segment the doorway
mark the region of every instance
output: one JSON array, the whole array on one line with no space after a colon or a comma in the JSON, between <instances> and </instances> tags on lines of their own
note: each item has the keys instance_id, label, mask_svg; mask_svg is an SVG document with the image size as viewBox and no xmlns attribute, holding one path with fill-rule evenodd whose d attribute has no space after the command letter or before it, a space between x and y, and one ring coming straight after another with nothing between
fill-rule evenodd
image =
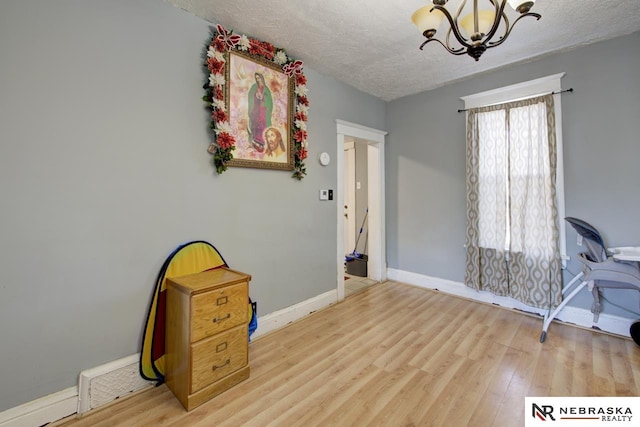
<instances>
[{"instance_id":1,"label":"doorway","mask_svg":"<svg viewBox=\"0 0 640 427\"><path fill-rule=\"evenodd\" d=\"M344 187L343 194L345 198L344 202L345 250L346 254L352 261L346 263L344 276L345 284L345 298L367 288L377 282L368 278L367 269L367 262L364 258L368 253L367 242L369 233L367 220L368 196L368 169L367 161L368 141L358 139L351 137L345 137L344 152Z\"/></svg>"},{"instance_id":2,"label":"doorway","mask_svg":"<svg viewBox=\"0 0 640 427\"><path fill-rule=\"evenodd\" d=\"M384 145L386 132L337 119L337 188L346 189L346 183L345 164L346 160L345 149L345 142L354 141L361 141L366 149L366 158L367 172L366 176L367 190L367 250L368 254L367 269L367 278L376 282L386 281L386 262L384 216ZM337 264L338 268L337 281L337 294L339 302L345 298L345 287L344 272L345 254L351 252L353 248L346 247L346 233L347 221L345 221L345 191L338 192L336 200L337 204Z\"/></svg>"}]
</instances>

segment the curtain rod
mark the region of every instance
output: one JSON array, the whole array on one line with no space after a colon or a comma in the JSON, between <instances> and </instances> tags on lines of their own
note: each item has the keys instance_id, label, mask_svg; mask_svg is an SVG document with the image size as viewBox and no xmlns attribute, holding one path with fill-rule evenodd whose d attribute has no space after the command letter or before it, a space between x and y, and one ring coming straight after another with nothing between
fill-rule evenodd
<instances>
[{"instance_id":1,"label":"curtain rod","mask_svg":"<svg viewBox=\"0 0 640 427\"><path fill-rule=\"evenodd\" d=\"M555 92L551 92L550 95L560 94L566 92L573 92L573 88L570 88L568 89ZM457 109L458 113L468 111L468 109ZM541 95L536 95L539 96L543 96L547 94L543 94Z\"/></svg>"}]
</instances>

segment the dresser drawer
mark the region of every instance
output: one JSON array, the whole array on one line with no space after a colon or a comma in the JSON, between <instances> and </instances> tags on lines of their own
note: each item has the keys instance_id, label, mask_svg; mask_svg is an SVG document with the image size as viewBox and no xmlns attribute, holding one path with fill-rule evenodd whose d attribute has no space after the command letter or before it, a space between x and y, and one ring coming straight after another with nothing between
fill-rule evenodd
<instances>
[{"instance_id":1,"label":"dresser drawer","mask_svg":"<svg viewBox=\"0 0 640 427\"><path fill-rule=\"evenodd\" d=\"M248 316L248 284L247 282L213 290L192 296L191 343L195 342L241 324L246 324Z\"/></svg>"},{"instance_id":2,"label":"dresser drawer","mask_svg":"<svg viewBox=\"0 0 640 427\"><path fill-rule=\"evenodd\" d=\"M247 365L248 361L248 329L246 323L192 345L191 354L191 363L192 369L191 388L190 393L194 393L208 385Z\"/></svg>"}]
</instances>

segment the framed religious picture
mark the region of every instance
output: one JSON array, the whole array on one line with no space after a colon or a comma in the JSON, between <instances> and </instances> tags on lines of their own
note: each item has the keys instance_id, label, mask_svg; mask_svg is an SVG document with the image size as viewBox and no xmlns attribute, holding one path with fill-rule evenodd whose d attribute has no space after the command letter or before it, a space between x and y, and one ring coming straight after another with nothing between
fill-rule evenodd
<instances>
[{"instance_id":1,"label":"framed religious picture","mask_svg":"<svg viewBox=\"0 0 640 427\"><path fill-rule=\"evenodd\" d=\"M229 117L229 121L236 143L233 159L229 161L229 166L235 166L293 170L293 157L294 149L290 131L292 122L294 101L293 82L280 68L267 61L262 61L239 52L229 52L226 73L228 83L225 103Z\"/></svg>"},{"instance_id":2,"label":"framed religious picture","mask_svg":"<svg viewBox=\"0 0 640 427\"><path fill-rule=\"evenodd\" d=\"M214 156L213 160L217 173L222 173L230 166L272 169L293 171L292 176L300 181L306 174L305 160L307 156L307 133L306 126L309 103L307 96L306 78L302 70L303 61L290 59L284 50L263 41L236 34L217 24L207 50L207 61L208 81L205 85L206 94L203 98L211 110L211 126L213 139L208 150Z\"/></svg>"}]
</instances>

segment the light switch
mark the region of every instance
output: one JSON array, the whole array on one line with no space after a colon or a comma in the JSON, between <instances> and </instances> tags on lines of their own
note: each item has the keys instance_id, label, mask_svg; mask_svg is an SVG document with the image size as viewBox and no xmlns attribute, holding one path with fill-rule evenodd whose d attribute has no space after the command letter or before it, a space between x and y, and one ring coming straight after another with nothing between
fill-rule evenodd
<instances>
[{"instance_id":1,"label":"light switch","mask_svg":"<svg viewBox=\"0 0 640 427\"><path fill-rule=\"evenodd\" d=\"M319 198L324 201L329 200L329 190L320 190Z\"/></svg>"}]
</instances>

